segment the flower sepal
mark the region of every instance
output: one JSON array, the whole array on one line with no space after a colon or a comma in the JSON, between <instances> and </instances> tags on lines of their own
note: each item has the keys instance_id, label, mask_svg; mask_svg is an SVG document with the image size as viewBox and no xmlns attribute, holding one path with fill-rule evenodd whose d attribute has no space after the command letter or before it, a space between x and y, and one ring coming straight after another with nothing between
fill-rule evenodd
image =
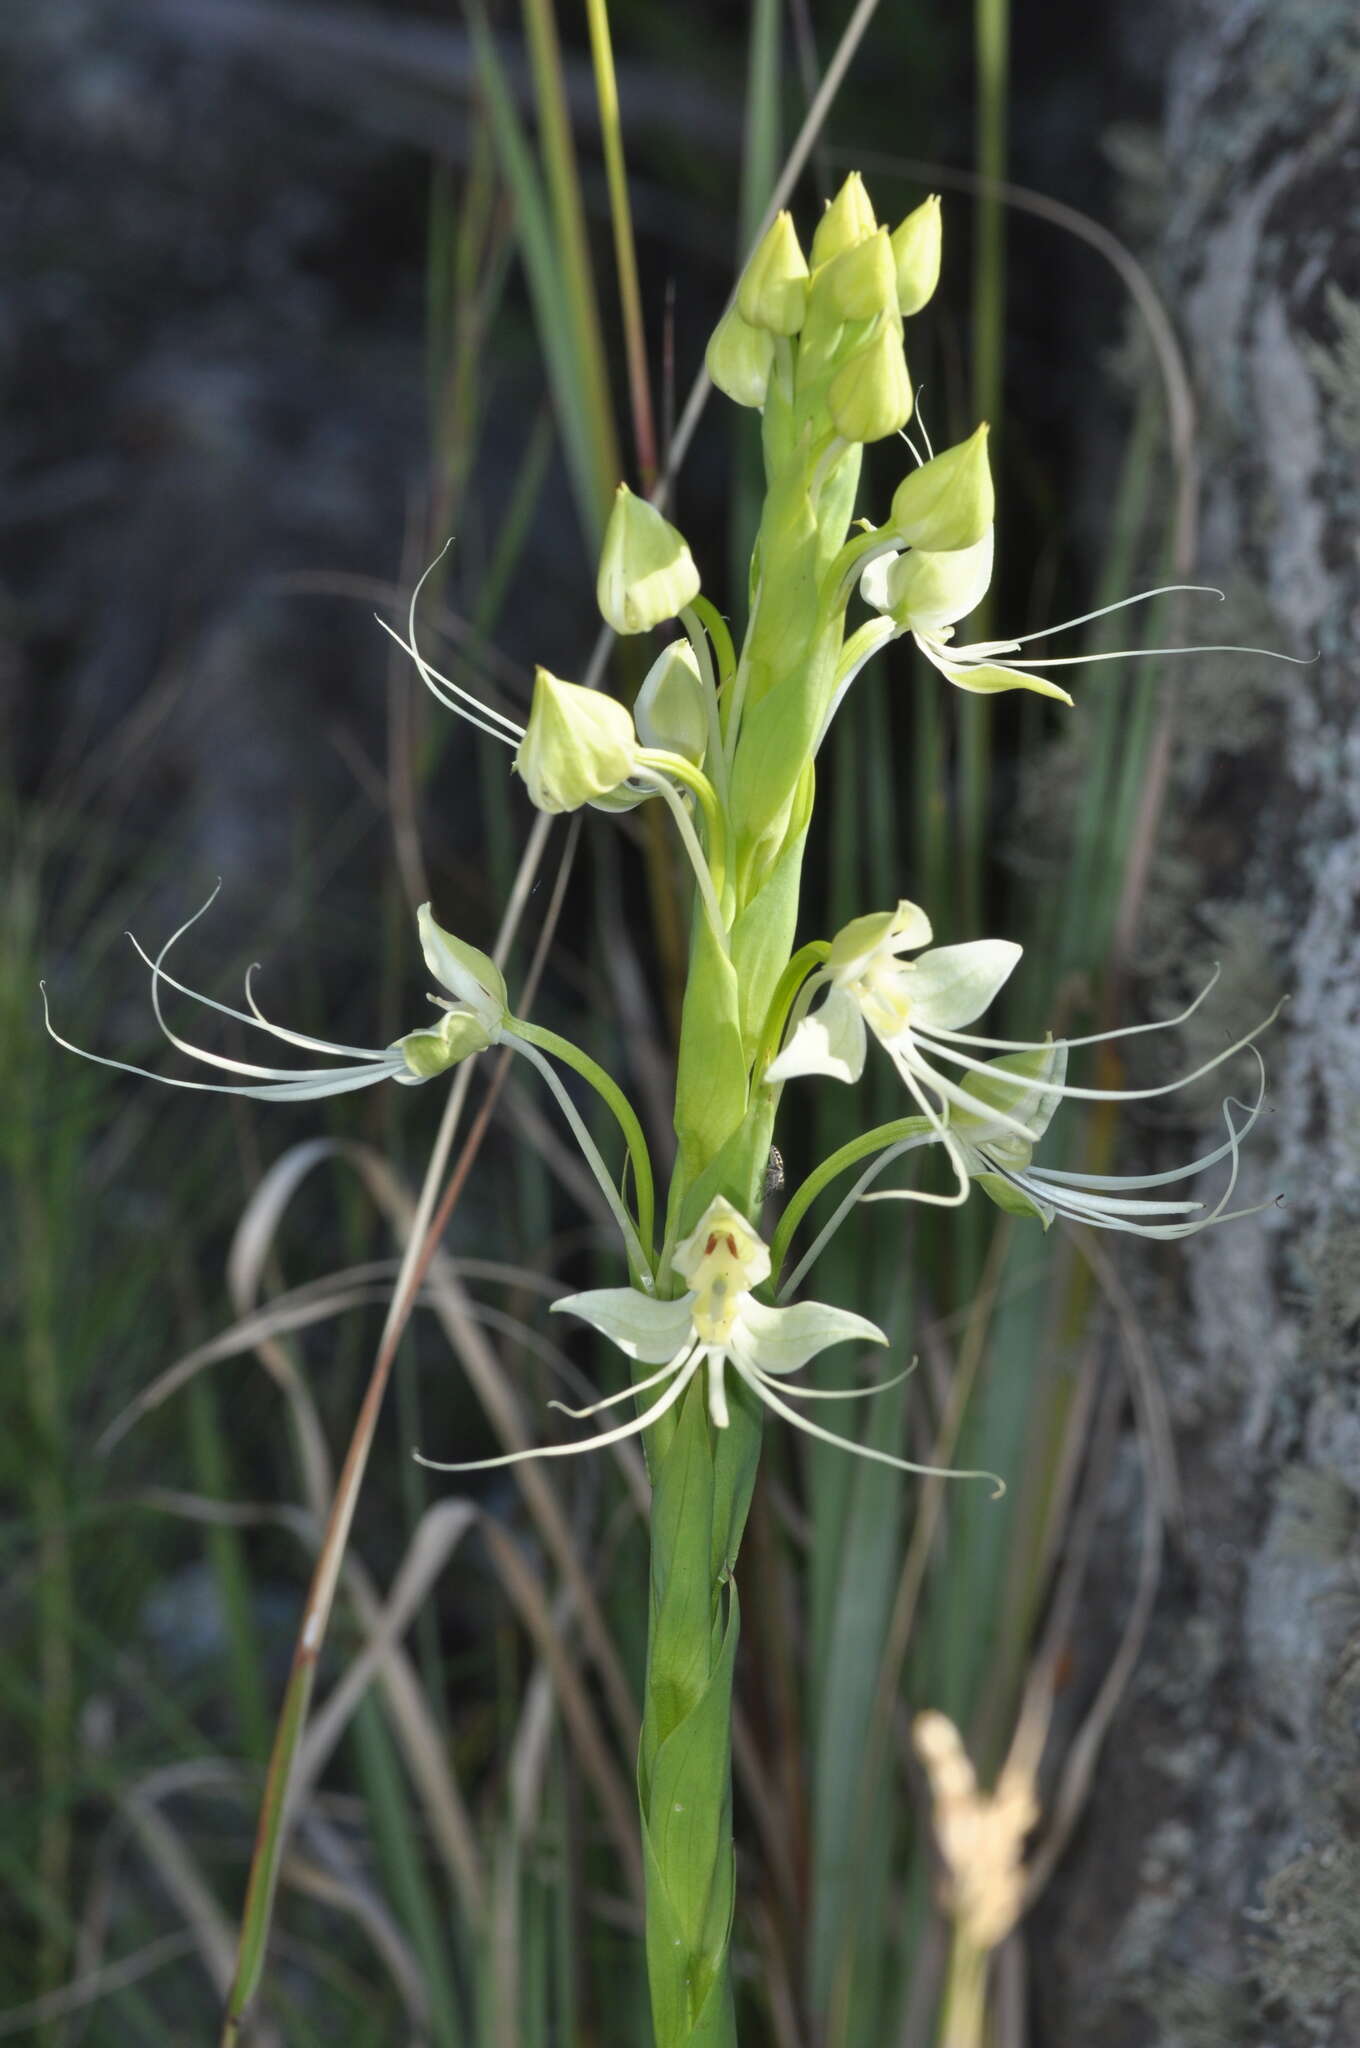
<instances>
[{"instance_id":1,"label":"flower sepal","mask_svg":"<svg viewBox=\"0 0 1360 2048\"><path fill-rule=\"evenodd\" d=\"M629 710L607 694L563 681L540 666L537 670L528 726L513 763L537 809L554 814L572 811L617 791L637 767L638 739Z\"/></svg>"},{"instance_id":2,"label":"flower sepal","mask_svg":"<svg viewBox=\"0 0 1360 2048\"><path fill-rule=\"evenodd\" d=\"M970 547L979 542L994 519L995 499L987 452L988 426L984 423L965 441L943 451L912 471L899 485L892 502L889 526L904 545L940 552Z\"/></svg>"},{"instance_id":3,"label":"flower sepal","mask_svg":"<svg viewBox=\"0 0 1360 2048\"><path fill-rule=\"evenodd\" d=\"M685 538L647 499L636 496L621 482L616 491L602 547L597 580L597 599L603 619L620 636L643 633L676 616L694 601L700 590L700 576Z\"/></svg>"}]
</instances>

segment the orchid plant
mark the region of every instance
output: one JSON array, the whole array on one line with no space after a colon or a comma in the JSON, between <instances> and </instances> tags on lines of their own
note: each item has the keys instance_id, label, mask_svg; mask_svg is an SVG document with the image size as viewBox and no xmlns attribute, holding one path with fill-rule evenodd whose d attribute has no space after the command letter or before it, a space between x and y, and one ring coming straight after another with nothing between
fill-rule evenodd
<instances>
[{"instance_id":1,"label":"orchid plant","mask_svg":"<svg viewBox=\"0 0 1360 2048\"><path fill-rule=\"evenodd\" d=\"M940 677L967 693L1024 690L1071 705L1042 669L1102 656L1038 663L1021 650L1041 634L955 645L954 633L988 591L994 559L994 498L985 426L940 454L906 439L914 404L903 333L934 293L941 259L940 204L932 198L889 231L854 173L822 214L806 254L786 212L765 232L708 347L709 376L732 401L760 413L766 492L751 561L749 613L740 647L706 597L691 548L659 508L620 485L604 540L596 594L604 621L621 636L668 630L632 706L539 668L524 726L433 667L417 642L417 588L400 642L439 703L505 746L531 803L549 814L663 803L694 881L695 912L675 1079L675 1152L663 1213L656 1215L654 1166L638 1118L619 1085L576 1045L514 1014L500 968L421 909L418 934L439 1014L383 1048L331 1044L267 1020L247 980L244 1007L195 999L326 1066L253 1065L191 1044L166 1022L164 991L194 996L164 964L179 932L147 962L155 1017L173 1045L224 1077L173 1085L300 1101L390 1081L423 1085L495 1045L526 1059L552 1094L610 1207L626 1267L626 1284L566 1296L553 1305L602 1333L630 1364L630 1380L587 1408L564 1411L578 1424L622 1408L624 1420L492 1459L422 1460L456 1473L579 1453L641 1435L653 1486L649 1661L639 1777L647 1893L647 1952L657 2048L736 2041L729 1951L734 1897L729 1770L732 1673L740 1612L734 1570L756 1470L764 1411L804 1433L913 1473L927 1468L831 1433L804 1411L825 1394L796 1376L829 1346L887 1347L885 1332L850 1308L790 1297L832 1236L866 1199L959 1207L978 1189L1010 1214L1049 1226L1057 1217L1154 1238L1182 1236L1230 1216L1243 1139L1261 1111L1264 1084L1253 1029L1177 1080L1130 1091L1069 1081L1071 1056L1154 1023L1083 1037L1012 1042L973 1031L1021 960L1020 946L1000 938L936 946L927 912L909 901L859 916L829 939L798 940L800 883L823 740L847 690L877 652L908 634ZM1034 1165L1034 1154L1062 1103L1142 1100L1192 1083L1245 1048L1257 1062L1255 1099L1225 1101L1226 1138L1180 1168L1122 1179ZM766 1172L785 1087L858 1082L874 1041L901 1080L907 1113L821 1162L762 1235ZM854 518L864 445L901 440L912 458L881 525ZM616 1123L627 1168L621 1174L590 1136L561 1070L599 1095ZM861 1173L800 1259L786 1272L792 1240L815 1198L858 1164ZM910 1154L948 1167L941 1184L874 1188L880 1174ZM1222 1166L1226 1185L1209 1207L1187 1188Z\"/></svg>"}]
</instances>

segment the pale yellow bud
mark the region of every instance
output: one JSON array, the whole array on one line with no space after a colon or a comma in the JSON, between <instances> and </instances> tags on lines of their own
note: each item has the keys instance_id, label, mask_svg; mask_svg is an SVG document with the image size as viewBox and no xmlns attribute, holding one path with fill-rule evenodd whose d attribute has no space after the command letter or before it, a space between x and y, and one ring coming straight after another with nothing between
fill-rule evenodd
<instances>
[{"instance_id":1,"label":"pale yellow bud","mask_svg":"<svg viewBox=\"0 0 1360 2048\"><path fill-rule=\"evenodd\" d=\"M994 517L994 493L987 452L987 426L985 422L963 443L946 450L907 475L894 494L888 526L903 544L936 552L973 547L982 540Z\"/></svg>"},{"instance_id":2,"label":"pale yellow bud","mask_svg":"<svg viewBox=\"0 0 1360 2048\"><path fill-rule=\"evenodd\" d=\"M707 345L706 369L715 386L739 405L756 408L764 407L774 356L774 338L767 328L750 326L734 305L723 317Z\"/></svg>"},{"instance_id":3,"label":"pale yellow bud","mask_svg":"<svg viewBox=\"0 0 1360 2048\"><path fill-rule=\"evenodd\" d=\"M806 309L808 270L789 212L780 211L751 257L738 288L737 307L746 323L785 336L794 335L801 329Z\"/></svg>"},{"instance_id":4,"label":"pale yellow bud","mask_svg":"<svg viewBox=\"0 0 1360 2048\"><path fill-rule=\"evenodd\" d=\"M618 485L603 544L597 580L597 600L604 619L620 635L638 634L676 616L700 591L700 576L684 538L649 501L636 496L622 484Z\"/></svg>"},{"instance_id":5,"label":"pale yellow bud","mask_svg":"<svg viewBox=\"0 0 1360 2048\"><path fill-rule=\"evenodd\" d=\"M940 274L942 247L941 207L938 195L933 195L906 217L892 233L891 242L895 265L897 297L900 311L905 318L920 311L933 296Z\"/></svg>"},{"instance_id":6,"label":"pale yellow bud","mask_svg":"<svg viewBox=\"0 0 1360 2048\"><path fill-rule=\"evenodd\" d=\"M811 260L813 269L871 236L877 227L874 212L860 174L851 170L833 200L829 201L815 231L811 249Z\"/></svg>"},{"instance_id":7,"label":"pale yellow bud","mask_svg":"<svg viewBox=\"0 0 1360 2048\"><path fill-rule=\"evenodd\" d=\"M626 708L605 694L562 681L541 667L536 669L534 693L527 730L512 766L526 784L532 802L544 812L569 812L616 789L635 770L638 739Z\"/></svg>"},{"instance_id":8,"label":"pale yellow bud","mask_svg":"<svg viewBox=\"0 0 1360 2048\"><path fill-rule=\"evenodd\" d=\"M637 733L645 746L678 755L700 766L708 745L709 725L704 689L695 652L687 640L677 640L666 647L651 667L635 699L633 712Z\"/></svg>"},{"instance_id":9,"label":"pale yellow bud","mask_svg":"<svg viewBox=\"0 0 1360 2048\"><path fill-rule=\"evenodd\" d=\"M842 364L832 379L827 392L828 410L838 433L848 441L864 443L880 440L901 430L912 413L912 393L899 333L894 323L880 319L866 344Z\"/></svg>"},{"instance_id":10,"label":"pale yellow bud","mask_svg":"<svg viewBox=\"0 0 1360 2048\"><path fill-rule=\"evenodd\" d=\"M816 288L842 321L859 321L885 316L893 327L899 326L896 274L888 230L880 229L836 257L818 277Z\"/></svg>"}]
</instances>

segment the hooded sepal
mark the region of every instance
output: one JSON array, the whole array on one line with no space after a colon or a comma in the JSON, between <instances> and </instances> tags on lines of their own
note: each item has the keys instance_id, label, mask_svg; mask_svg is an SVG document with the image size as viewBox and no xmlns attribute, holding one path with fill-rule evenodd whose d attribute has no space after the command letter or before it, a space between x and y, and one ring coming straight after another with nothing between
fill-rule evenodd
<instances>
[{"instance_id":1,"label":"hooded sepal","mask_svg":"<svg viewBox=\"0 0 1360 2048\"><path fill-rule=\"evenodd\" d=\"M635 771L639 743L628 709L604 693L565 682L540 666L537 670L529 723L513 764L536 807L548 813L569 812L613 792Z\"/></svg>"},{"instance_id":2,"label":"hooded sepal","mask_svg":"<svg viewBox=\"0 0 1360 2048\"><path fill-rule=\"evenodd\" d=\"M597 601L606 623L620 635L636 635L678 615L700 592L700 576L685 539L649 500L636 496L622 483L618 484L602 547L597 580Z\"/></svg>"}]
</instances>

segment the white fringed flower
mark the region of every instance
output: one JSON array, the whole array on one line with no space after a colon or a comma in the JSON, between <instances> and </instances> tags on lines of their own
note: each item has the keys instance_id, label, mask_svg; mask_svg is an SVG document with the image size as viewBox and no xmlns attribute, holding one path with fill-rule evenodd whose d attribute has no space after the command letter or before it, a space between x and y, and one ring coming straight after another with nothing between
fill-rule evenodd
<instances>
[{"instance_id":1,"label":"white fringed flower","mask_svg":"<svg viewBox=\"0 0 1360 2048\"><path fill-rule=\"evenodd\" d=\"M727 1367L760 1402L803 1433L900 1470L919 1473L933 1470L829 1432L788 1406L789 1400L840 1399L883 1391L894 1379L872 1388L831 1391L790 1385L789 1378L823 1350L846 1341L887 1344L883 1330L859 1315L812 1301L779 1308L756 1300L754 1290L770 1277L770 1251L749 1222L723 1197L712 1200L691 1234L677 1245L670 1264L689 1287L674 1301L649 1298L633 1288L608 1288L564 1297L553 1304L554 1310L578 1316L614 1343L632 1362L657 1369L621 1391L580 1410L550 1403L576 1420L653 1394L657 1396L630 1420L582 1441L540 1446L483 1460L448 1462L421 1457L420 1463L444 1471L487 1470L535 1458L573 1456L639 1435L675 1407L697 1375L705 1372L708 1413L716 1429L729 1426ZM948 1476L994 1478L991 1474L968 1472Z\"/></svg>"},{"instance_id":2,"label":"white fringed flower","mask_svg":"<svg viewBox=\"0 0 1360 2048\"><path fill-rule=\"evenodd\" d=\"M1253 1105L1225 1103L1228 1138L1221 1146L1182 1168L1142 1177L1088 1176L1032 1166L1032 1153L1060 1100L1133 1101L1169 1094L1210 1072L1259 1036L1279 1010L1212 1059L1169 1083L1138 1089L1098 1089L1071 1085L1066 1078L1068 1051L1182 1023L1199 1007L1214 981L1177 1018L1059 1041L1019 1041L979 1037L962 1030L987 1008L1021 957L1019 945L994 940L930 949L931 925L919 907L902 901L895 910L854 920L833 942L824 968L806 983L798 1017L764 1079L774 1085L811 1073L853 1083L862 1073L869 1033L884 1047L924 1116L920 1133L894 1143L893 1156L939 1141L962 1181L976 1183L1004 1208L1051 1222L1054 1216L1160 1237L1185 1235L1223 1217L1237 1174L1238 1147L1262 1109L1263 1087ZM1141 1199L1143 1191L1183 1181L1228 1157L1232 1163L1227 1192L1208 1214L1197 1202ZM864 1199L921 1199L895 1190ZM1001 1060L979 1060L974 1048L1003 1053ZM1241 1131L1233 1124L1233 1107L1248 1115ZM886 1161L864 1175L862 1189ZM818 1007L806 1007L825 988Z\"/></svg>"}]
</instances>

